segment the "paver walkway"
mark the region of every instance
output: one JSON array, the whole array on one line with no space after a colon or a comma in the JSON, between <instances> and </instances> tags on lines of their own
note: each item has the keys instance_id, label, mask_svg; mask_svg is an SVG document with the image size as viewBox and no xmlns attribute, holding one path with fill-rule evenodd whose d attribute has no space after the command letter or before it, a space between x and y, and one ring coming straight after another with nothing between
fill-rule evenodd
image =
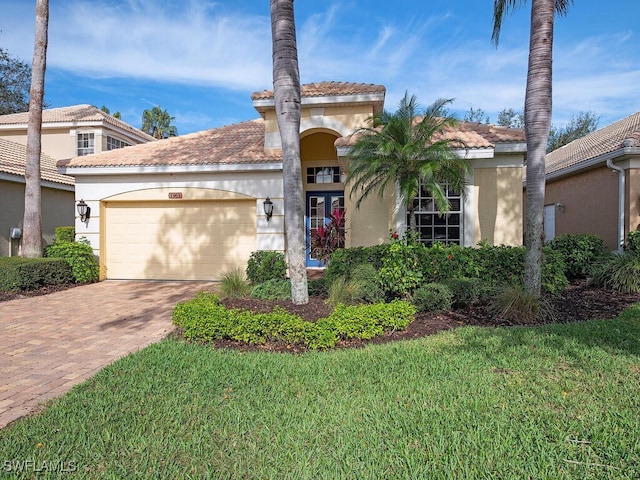
<instances>
[{"instance_id":1,"label":"paver walkway","mask_svg":"<svg viewBox=\"0 0 640 480\"><path fill-rule=\"evenodd\" d=\"M177 302L191 298L199 291L213 289L215 284L208 282L171 282L105 281L42 296L0 302L0 428L20 417L37 410L43 402L63 394L118 358L139 350L164 337L172 331L171 312Z\"/></svg>"}]
</instances>

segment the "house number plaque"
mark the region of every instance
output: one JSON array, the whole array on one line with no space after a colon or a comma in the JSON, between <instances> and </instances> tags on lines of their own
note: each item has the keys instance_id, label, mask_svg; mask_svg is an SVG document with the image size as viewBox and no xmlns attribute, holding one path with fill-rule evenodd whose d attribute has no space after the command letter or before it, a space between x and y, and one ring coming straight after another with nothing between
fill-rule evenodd
<instances>
[{"instance_id":1,"label":"house number plaque","mask_svg":"<svg viewBox=\"0 0 640 480\"><path fill-rule=\"evenodd\" d=\"M183 196L182 192L169 192L168 194L168 198L171 199L182 199L183 197Z\"/></svg>"}]
</instances>

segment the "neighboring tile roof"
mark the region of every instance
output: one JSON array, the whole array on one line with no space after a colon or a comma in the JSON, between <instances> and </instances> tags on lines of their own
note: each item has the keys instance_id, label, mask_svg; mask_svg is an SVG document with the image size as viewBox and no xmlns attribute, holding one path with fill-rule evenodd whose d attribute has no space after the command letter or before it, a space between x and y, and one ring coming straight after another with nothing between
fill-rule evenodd
<instances>
[{"instance_id":1,"label":"neighboring tile roof","mask_svg":"<svg viewBox=\"0 0 640 480\"><path fill-rule=\"evenodd\" d=\"M27 150L26 146L0 138L0 172L16 175L24 177L25 173ZM41 157L41 176L42 180L68 185L74 185L75 181L73 177L66 175L59 174L56 168L56 160L42 152Z\"/></svg>"},{"instance_id":2,"label":"neighboring tile roof","mask_svg":"<svg viewBox=\"0 0 640 480\"><path fill-rule=\"evenodd\" d=\"M459 140L464 144L463 147L477 149L494 147L498 143L525 143L525 138L524 129L517 129L473 122L458 122L455 127L446 129L445 137L454 140ZM337 139L335 143L336 147L348 147L354 145L357 140L363 133L357 133L354 135Z\"/></svg>"},{"instance_id":3,"label":"neighboring tile roof","mask_svg":"<svg viewBox=\"0 0 640 480\"><path fill-rule=\"evenodd\" d=\"M301 97L308 97L335 96L359 95L376 93L380 93L384 94L386 91L385 87L381 85L358 83L327 81L301 85ZM260 92L254 92L251 96L251 100L264 100L274 98L274 90L265 90Z\"/></svg>"},{"instance_id":4,"label":"neighboring tile roof","mask_svg":"<svg viewBox=\"0 0 640 480\"><path fill-rule=\"evenodd\" d=\"M264 152L264 120L257 119L240 123L181 136L173 137L155 142L126 147L121 149L59 161L57 167L97 167L175 165L247 164L252 163L275 163L283 161L280 153Z\"/></svg>"},{"instance_id":5,"label":"neighboring tile roof","mask_svg":"<svg viewBox=\"0 0 640 480\"><path fill-rule=\"evenodd\" d=\"M640 147L640 111L623 119L613 123L597 131L580 138L546 155L546 174L548 175L620 149L624 146Z\"/></svg>"},{"instance_id":6,"label":"neighboring tile roof","mask_svg":"<svg viewBox=\"0 0 640 480\"><path fill-rule=\"evenodd\" d=\"M43 125L61 123L75 123L86 122L105 123L125 131L131 134L142 138L148 141L153 141L157 139L132 126L102 111L91 105L84 104L75 106L47 109L43 110L42 121ZM6 126L15 125L24 125L25 129L28 122L28 112L23 112L5 115L0 115L0 125Z\"/></svg>"}]
</instances>

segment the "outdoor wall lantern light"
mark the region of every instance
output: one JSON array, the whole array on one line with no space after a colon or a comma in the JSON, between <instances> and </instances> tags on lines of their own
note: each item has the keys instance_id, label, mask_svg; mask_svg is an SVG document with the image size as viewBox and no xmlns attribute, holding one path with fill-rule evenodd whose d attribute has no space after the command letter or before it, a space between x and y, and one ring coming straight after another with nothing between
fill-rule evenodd
<instances>
[{"instance_id":1,"label":"outdoor wall lantern light","mask_svg":"<svg viewBox=\"0 0 640 480\"><path fill-rule=\"evenodd\" d=\"M562 213L566 212L565 211L565 206L564 204L557 202L556 205L557 209Z\"/></svg>"},{"instance_id":2,"label":"outdoor wall lantern light","mask_svg":"<svg viewBox=\"0 0 640 480\"><path fill-rule=\"evenodd\" d=\"M86 222L89 220L90 216L90 212L91 210L89 206L85 203L83 199L82 199L78 202L77 207L77 211L80 216L80 218L82 222Z\"/></svg>"},{"instance_id":3,"label":"outdoor wall lantern light","mask_svg":"<svg viewBox=\"0 0 640 480\"><path fill-rule=\"evenodd\" d=\"M268 221L270 220L273 214L273 203L270 199L268 196L264 202L263 201L264 211Z\"/></svg>"}]
</instances>

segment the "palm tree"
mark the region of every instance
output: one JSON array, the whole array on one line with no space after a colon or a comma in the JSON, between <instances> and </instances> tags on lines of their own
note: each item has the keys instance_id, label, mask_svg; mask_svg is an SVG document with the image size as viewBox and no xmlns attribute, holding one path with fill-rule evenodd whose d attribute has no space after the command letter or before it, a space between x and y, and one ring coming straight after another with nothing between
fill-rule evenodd
<instances>
[{"instance_id":1,"label":"palm tree","mask_svg":"<svg viewBox=\"0 0 640 480\"><path fill-rule=\"evenodd\" d=\"M27 153L25 173L25 202L23 222L22 256L33 258L42 256L41 186L41 171L40 167L42 116L46 62L46 54L48 43L48 31L49 9L48 0L36 0L36 24L29 106L27 138Z\"/></svg>"},{"instance_id":2,"label":"palm tree","mask_svg":"<svg viewBox=\"0 0 640 480\"><path fill-rule=\"evenodd\" d=\"M297 304L308 304L308 294L305 251L304 202L300 156L300 140L299 136L301 99L293 0L270 0L273 53L273 77L275 106L282 146L283 162L284 207L287 244L287 253L291 283L292 303Z\"/></svg>"},{"instance_id":3,"label":"palm tree","mask_svg":"<svg viewBox=\"0 0 640 480\"><path fill-rule=\"evenodd\" d=\"M162 139L178 135L177 128L176 126L170 124L175 120L175 117L169 115L168 110L162 110L159 105L150 109L145 109L143 113L141 130L158 139Z\"/></svg>"},{"instance_id":4,"label":"palm tree","mask_svg":"<svg viewBox=\"0 0 640 480\"><path fill-rule=\"evenodd\" d=\"M525 99L525 132L527 147L526 180L525 244L526 248L525 259L525 290L539 297L541 290L541 275L543 236L545 182L545 161L552 114L552 54L554 19L555 13L564 15L574 0L532 0L530 38L528 69ZM525 0L494 0L494 18L492 40L498 44L502 20L509 12L522 4Z\"/></svg>"},{"instance_id":5,"label":"palm tree","mask_svg":"<svg viewBox=\"0 0 640 480\"><path fill-rule=\"evenodd\" d=\"M350 160L346 183L351 185L351 195L358 193L357 208L372 193L376 192L382 197L387 187L396 187L401 201L406 206L410 221L410 230L416 234L416 223L414 213L414 201L421 187L432 195L439 210L444 213L450 210L446 189L451 189L464 195L467 174L471 171L468 163L457 155L453 149L465 146L462 142L451 138L448 134L457 121L445 108L452 100L439 99L421 113L416 96L405 94L396 113L383 112L380 116L370 118L371 126L356 131L358 139L349 152Z\"/></svg>"}]
</instances>

